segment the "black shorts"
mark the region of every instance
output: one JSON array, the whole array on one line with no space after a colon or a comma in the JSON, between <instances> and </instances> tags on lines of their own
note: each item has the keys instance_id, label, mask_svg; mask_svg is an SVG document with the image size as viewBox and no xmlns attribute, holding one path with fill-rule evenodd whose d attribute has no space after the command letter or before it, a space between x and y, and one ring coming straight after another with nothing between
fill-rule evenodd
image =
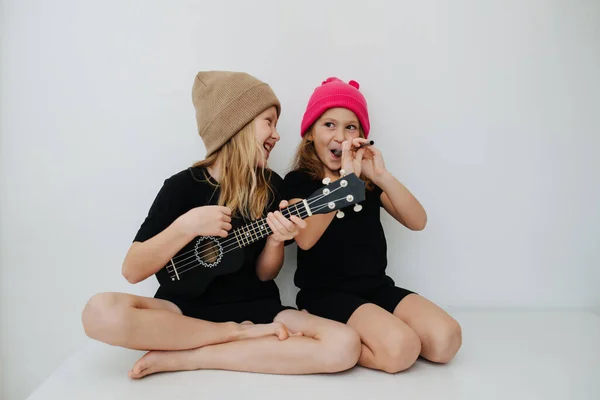
<instances>
[{"instance_id":1,"label":"black shorts","mask_svg":"<svg viewBox=\"0 0 600 400\"><path fill-rule=\"evenodd\" d=\"M353 313L362 305L368 303L372 303L377 305L391 313L393 313L397 305L408 295L415 293L411 291L397 286L386 281L374 289L370 289L351 292L347 291L325 290L301 290L297 296L297 304L299 309L305 309L312 314L340 322L347 323Z\"/></svg>"},{"instance_id":2,"label":"black shorts","mask_svg":"<svg viewBox=\"0 0 600 400\"><path fill-rule=\"evenodd\" d=\"M240 323L246 321L250 321L256 324L272 323L274 319L281 311L295 308L283 306L278 299L264 299L251 301L240 303L214 304L210 305L202 304L198 304L196 301L170 297L165 299L177 305L181 310L184 315L195 318L213 322L235 322Z\"/></svg>"}]
</instances>

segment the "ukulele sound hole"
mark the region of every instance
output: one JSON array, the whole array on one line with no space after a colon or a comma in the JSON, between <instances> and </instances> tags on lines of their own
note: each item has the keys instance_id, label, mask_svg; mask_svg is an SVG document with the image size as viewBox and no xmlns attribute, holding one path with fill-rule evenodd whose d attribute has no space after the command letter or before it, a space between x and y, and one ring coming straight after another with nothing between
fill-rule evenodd
<instances>
[{"instance_id":1,"label":"ukulele sound hole","mask_svg":"<svg viewBox=\"0 0 600 400\"><path fill-rule=\"evenodd\" d=\"M216 239L210 238L200 238L196 244L195 249L195 254L198 261L204 266L208 268L212 268L218 264L221 260L222 256L222 249L220 243Z\"/></svg>"}]
</instances>

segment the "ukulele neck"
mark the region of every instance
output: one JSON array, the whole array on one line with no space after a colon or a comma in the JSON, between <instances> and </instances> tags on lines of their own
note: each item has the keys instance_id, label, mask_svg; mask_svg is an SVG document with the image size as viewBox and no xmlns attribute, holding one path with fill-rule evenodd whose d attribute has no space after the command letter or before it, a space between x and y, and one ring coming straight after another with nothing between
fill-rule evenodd
<instances>
[{"instance_id":1,"label":"ukulele neck","mask_svg":"<svg viewBox=\"0 0 600 400\"><path fill-rule=\"evenodd\" d=\"M232 232L239 248L243 248L272 234L273 232L269 226L265 217L235 229ZM311 215L310 209L306 200L288 206L280 211L284 217L289 218L293 215L303 219Z\"/></svg>"}]
</instances>

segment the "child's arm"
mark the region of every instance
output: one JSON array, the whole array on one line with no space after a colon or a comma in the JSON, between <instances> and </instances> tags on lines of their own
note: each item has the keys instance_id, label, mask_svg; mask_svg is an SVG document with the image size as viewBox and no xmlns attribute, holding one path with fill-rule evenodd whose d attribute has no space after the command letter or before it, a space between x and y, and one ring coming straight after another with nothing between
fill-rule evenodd
<instances>
[{"instance_id":1,"label":"child's arm","mask_svg":"<svg viewBox=\"0 0 600 400\"><path fill-rule=\"evenodd\" d=\"M388 213L407 228L415 231L419 231L425 228L427 221L427 216L425 211L420 203L411 192L390 173L388 172L373 182L383 190L381 197L381 201L384 208Z\"/></svg>"},{"instance_id":2,"label":"child's arm","mask_svg":"<svg viewBox=\"0 0 600 400\"><path fill-rule=\"evenodd\" d=\"M138 283L153 275L166 265L169 260L182 248L197 236L216 236L227 237L227 231L231 229L230 208L219 206L205 206L195 208L182 215L160 233L143 242L134 242L130 247L122 266L122 275L131 283Z\"/></svg>"},{"instance_id":3,"label":"child's arm","mask_svg":"<svg viewBox=\"0 0 600 400\"><path fill-rule=\"evenodd\" d=\"M381 152L374 146L360 149L356 152L356 158L360 160L362 174L373 181L376 185L382 189L381 200L383 206L386 211L399 222L411 230L420 230L424 229L427 221L427 216L423 207L410 191L395 178L386 168ZM357 148L366 139L354 139L352 145Z\"/></svg>"},{"instance_id":4,"label":"child's arm","mask_svg":"<svg viewBox=\"0 0 600 400\"><path fill-rule=\"evenodd\" d=\"M333 219L337 211L333 211L329 213L313 215L305 219L306 227L296 235L295 240L298 246L299 247L304 250L308 250L316 244L327 228ZM289 202L293 204L303 200L302 199L293 199Z\"/></svg>"},{"instance_id":5,"label":"child's arm","mask_svg":"<svg viewBox=\"0 0 600 400\"><path fill-rule=\"evenodd\" d=\"M284 241L293 239L301 229L306 227L306 222L297 216L291 216L290 219L285 218L279 211L267 215L267 222L273 233L268 237L264 248L258 258L256 265L256 272L260 280L265 281L275 279L281 269L284 259ZM280 209L288 206L288 202L282 201L280 204Z\"/></svg>"},{"instance_id":6,"label":"child's arm","mask_svg":"<svg viewBox=\"0 0 600 400\"><path fill-rule=\"evenodd\" d=\"M256 264L256 271L258 278L262 281L268 281L276 278L283 264L284 258L284 242L275 240L269 237L262 252L260 254Z\"/></svg>"}]
</instances>

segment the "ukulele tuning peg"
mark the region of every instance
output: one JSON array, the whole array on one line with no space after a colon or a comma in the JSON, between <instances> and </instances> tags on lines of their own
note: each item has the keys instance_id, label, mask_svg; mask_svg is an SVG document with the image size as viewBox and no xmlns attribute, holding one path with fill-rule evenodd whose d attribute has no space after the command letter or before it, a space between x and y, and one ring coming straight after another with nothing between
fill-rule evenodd
<instances>
[{"instance_id":1,"label":"ukulele tuning peg","mask_svg":"<svg viewBox=\"0 0 600 400\"><path fill-rule=\"evenodd\" d=\"M339 210L336 215L337 218L340 219L344 217L345 215L343 211Z\"/></svg>"},{"instance_id":2,"label":"ukulele tuning peg","mask_svg":"<svg viewBox=\"0 0 600 400\"><path fill-rule=\"evenodd\" d=\"M322 182L324 185L328 185L331 181L331 179L327 177L323 179Z\"/></svg>"},{"instance_id":3,"label":"ukulele tuning peg","mask_svg":"<svg viewBox=\"0 0 600 400\"><path fill-rule=\"evenodd\" d=\"M362 209L362 205L361 205L357 203L357 205L356 203L353 209L356 212L360 212Z\"/></svg>"}]
</instances>

